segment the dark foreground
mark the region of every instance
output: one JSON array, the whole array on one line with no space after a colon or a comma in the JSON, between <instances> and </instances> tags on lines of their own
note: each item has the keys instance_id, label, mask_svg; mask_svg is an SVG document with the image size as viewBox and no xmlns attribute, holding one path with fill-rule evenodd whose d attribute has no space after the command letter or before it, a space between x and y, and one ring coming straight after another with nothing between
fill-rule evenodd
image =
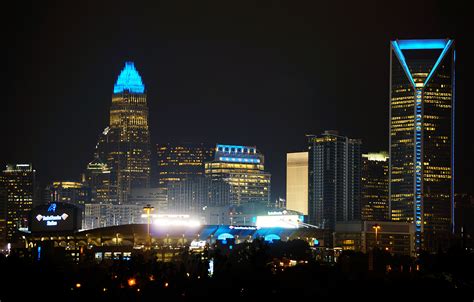
<instances>
[{"instance_id":1,"label":"dark foreground","mask_svg":"<svg viewBox=\"0 0 474 302\"><path fill-rule=\"evenodd\" d=\"M164 301L187 301L202 297L212 301L238 300L252 301L257 298L273 299L284 298L308 298L312 300L323 299L374 301L392 300L411 301L474 301L474 255L460 248L436 255L423 254L417 261L408 257L396 257L378 250L372 255L345 251L339 258L337 263L316 262L309 248L301 244L270 246L261 242L237 245L232 251L224 252L218 249L197 254L185 252L172 262L156 262L152 256L143 253L134 255L131 260L113 260L97 263L87 257L77 264L66 257L52 257L40 260L13 254L8 257L0 256L0 301L42 301ZM209 276L209 260L214 259L213 275ZM297 259L297 265L290 266L288 259Z\"/></svg>"}]
</instances>

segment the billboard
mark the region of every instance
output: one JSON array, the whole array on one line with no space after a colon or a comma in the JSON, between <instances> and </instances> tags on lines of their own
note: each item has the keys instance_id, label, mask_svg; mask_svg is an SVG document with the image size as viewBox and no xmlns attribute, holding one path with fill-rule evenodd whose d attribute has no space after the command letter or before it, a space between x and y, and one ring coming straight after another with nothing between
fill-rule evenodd
<instances>
[{"instance_id":1,"label":"billboard","mask_svg":"<svg viewBox=\"0 0 474 302\"><path fill-rule=\"evenodd\" d=\"M45 232L68 231L74 231L79 229L82 222L81 211L74 205L63 203L50 203L36 207L31 211L29 220L30 224L29 228L31 232Z\"/></svg>"}]
</instances>

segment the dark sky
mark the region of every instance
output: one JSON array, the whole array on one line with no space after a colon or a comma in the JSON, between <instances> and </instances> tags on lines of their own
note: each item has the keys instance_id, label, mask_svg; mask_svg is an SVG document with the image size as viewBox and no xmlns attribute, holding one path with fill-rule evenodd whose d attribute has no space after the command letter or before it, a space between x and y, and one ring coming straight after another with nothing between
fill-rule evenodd
<instances>
[{"instance_id":1,"label":"dark sky","mask_svg":"<svg viewBox=\"0 0 474 302\"><path fill-rule=\"evenodd\" d=\"M0 162L33 162L43 185L52 180L77 179L90 159L99 134L107 125L113 85L126 60L133 60L146 85L150 114L150 124L153 142L184 141L255 145L265 154L267 167L272 174L272 199L285 195L285 170L286 152L305 149L305 133L319 134L326 129L338 129L342 135L363 139L365 151L388 150L389 40L397 38L455 38L457 47L456 162L456 192L472 192L473 138L468 129L468 118L472 113L473 59L472 8L459 1L408 1L351 1L327 4L334 1L240 1L151 1L147 3L136 1L61 1L57 3L46 1L22 2L2 11L2 41L6 67L2 68L4 82L2 102Z\"/></svg>"}]
</instances>

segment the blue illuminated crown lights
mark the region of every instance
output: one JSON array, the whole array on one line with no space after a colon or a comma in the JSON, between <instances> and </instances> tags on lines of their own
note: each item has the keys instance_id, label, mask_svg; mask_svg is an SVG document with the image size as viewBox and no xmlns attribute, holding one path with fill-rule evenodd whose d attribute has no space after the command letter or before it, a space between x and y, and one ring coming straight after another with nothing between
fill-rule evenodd
<instances>
[{"instance_id":1,"label":"blue illuminated crown lights","mask_svg":"<svg viewBox=\"0 0 474 302\"><path fill-rule=\"evenodd\" d=\"M145 87L142 81L141 77L135 67L133 62L125 62L125 66L122 70L114 86L114 93L121 93L126 90L132 93L144 93Z\"/></svg>"},{"instance_id":2,"label":"blue illuminated crown lights","mask_svg":"<svg viewBox=\"0 0 474 302\"><path fill-rule=\"evenodd\" d=\"M404 56L402 50L418 50L439 49L443 49L437 61L432 68L428 76L422 86L426 86L431 77L444 57L449 48L453 44L453 40L445 39L426 39L424 40L400 40L392 41L392 45L397 57L402 65L404 70L413 86L416 87L414 80L408 67Z\"/></svg>"},{"instance_id":3,"label":"blue illuminated crown lights","mask_svg":"<svg viewBox=\"0 0 474 302\"><path fill-rule=\"evenodd\" d=\"M401 50L406 50L427 49L444 49L446 46L449 40L443 39L424 39L420 40L397 40L398 45Z\"/></svg>"}]
</instances>

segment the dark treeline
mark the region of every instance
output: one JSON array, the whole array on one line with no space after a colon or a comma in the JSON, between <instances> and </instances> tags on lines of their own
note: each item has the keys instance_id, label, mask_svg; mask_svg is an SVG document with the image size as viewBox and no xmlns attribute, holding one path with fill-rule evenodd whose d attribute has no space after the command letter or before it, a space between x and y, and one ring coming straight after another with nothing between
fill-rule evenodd
<instances>
[{"instance_id":1,"label":"dark treeline","mask_svg":"<svg viewBox=\"0 0 474 302\"><path fill-rule=\"evenodd\" d=\"M39 261L13 253L8 257L0 256L0 301L24 301L27 297L40 301L145 301L156 301L171 298L175 301L184 301L204 297L214 300L251 300L256 297L267 297L272 299L306 297L313 299L362 299L370 301L378 301L388 298L398 298L406 300L424 300L428 297L438 298L447 297L453 301L472 301L474 290L474 255L461 248L453 248L444 253L433 254L423 254L416 260L407 256L394 256L384 251L376 250L369 254L350 251L343 252L336 263L327 263L315 260L314 253L304 241L275 242L271 244L256 239L252 243L218 246L200 253L183 252L172 262L157 262L151 254L135 253L130 260L110 260L97 263L90 254L77 263L58 252ZM209 276L209 263L208 259L214 259L213 276ZM290 259L295 265L290 266Z\"/></svg>"}]
</instances>

